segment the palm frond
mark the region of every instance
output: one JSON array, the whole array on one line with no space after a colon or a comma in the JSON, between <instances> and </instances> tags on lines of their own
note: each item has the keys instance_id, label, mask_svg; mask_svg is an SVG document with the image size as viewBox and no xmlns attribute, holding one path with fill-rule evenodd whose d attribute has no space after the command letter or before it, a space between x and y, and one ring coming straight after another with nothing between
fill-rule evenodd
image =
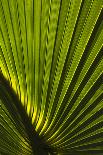
<instances>
[{"instance_id":1,"label":"palm frond","mask_svg":"<svg viewBox=\"0 0 103 155\"><path fill-rule=\"evenodd\" d=\"M0 155L8 154L13 155L38 154L55 154L90 155L103 153L103 0L15 0L0 0Z\"/></svg>"}]
</instances>

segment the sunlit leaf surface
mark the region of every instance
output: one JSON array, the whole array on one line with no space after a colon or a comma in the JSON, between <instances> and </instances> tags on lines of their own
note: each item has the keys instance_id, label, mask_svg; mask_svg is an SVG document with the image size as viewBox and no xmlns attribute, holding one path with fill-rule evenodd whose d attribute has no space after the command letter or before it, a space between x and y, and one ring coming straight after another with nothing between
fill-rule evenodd
<instances>
[{"instance_id":1,"label":"sunlit leaf surface","mask_svg":"<svg viewBox=\"0 0 103 155\"><path fill-rule=\"evenodd\" d=\"M60 155L95 155L103 155L103 0L0 0L0 155L47 155L53 154Z\"/></svg>"}]
</instances>

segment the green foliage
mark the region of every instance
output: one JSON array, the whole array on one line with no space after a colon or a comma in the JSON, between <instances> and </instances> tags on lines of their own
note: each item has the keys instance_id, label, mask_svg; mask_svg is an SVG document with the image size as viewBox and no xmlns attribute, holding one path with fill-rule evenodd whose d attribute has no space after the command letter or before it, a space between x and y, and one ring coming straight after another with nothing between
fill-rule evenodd
<instances>
[{"instance_id":1,"label":"green foliage","mask_svg":"<svg viewBox=\"0 0 103 155\"><path fill-rule=\"evenodd\" d=\"M55 154L90 155L103 153L103 0L0 0L0 155L8 154L12 155L39 154L44 151L44 155L49 154ZM36 143L34 139L39 136L37 139L38 143ZM28 123L26 124L26 118ZM32 137L33 134L34 140Z\"/></svg>"}]
</instances>

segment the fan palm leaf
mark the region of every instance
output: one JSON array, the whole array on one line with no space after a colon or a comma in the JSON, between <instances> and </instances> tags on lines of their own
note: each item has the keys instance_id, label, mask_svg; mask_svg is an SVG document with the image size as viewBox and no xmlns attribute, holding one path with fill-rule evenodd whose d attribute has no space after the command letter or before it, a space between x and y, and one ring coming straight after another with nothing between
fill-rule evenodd
<instances>
[{"instance_id":1,"label":"fan palm leaf","mask_svg":"<svg viewBox=\"0 0 103 155\"><path fill-rule=\"evenodd\" d=\"M103 155L103 0L0 0L0 155L33 155L31 154L38 155L60 154L75 155L92 155L94 154Z\"/></svg>"}]
</instances>

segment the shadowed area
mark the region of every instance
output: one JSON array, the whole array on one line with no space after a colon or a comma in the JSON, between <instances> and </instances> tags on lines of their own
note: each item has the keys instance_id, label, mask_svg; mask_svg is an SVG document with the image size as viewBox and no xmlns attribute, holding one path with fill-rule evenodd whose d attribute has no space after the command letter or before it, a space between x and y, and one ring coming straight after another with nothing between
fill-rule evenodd
<instances>
[{"instance_id":1,"label":"shadowed area","mask_svg":"<svg viewBox=\"0 0 103 155\"><path fill-rule=\"evenodd\" d=\"M49 152L52 155L54 151L45 143L44 139L40 138L36 131L35 130L31 122L31 120L28 116L20 101L18 97L15 93L14 91L7 80L5 79L1 73L0 74L0 98L7 109L7 110L11 116L15 123L15 125L17 129L17 130L21 135L22 136L26 134L24 133L26 133L29 139L30 143L31 144L34 155L39 155L43 154L44 155L48 155Z\"/></svg>"}]
</instances>

